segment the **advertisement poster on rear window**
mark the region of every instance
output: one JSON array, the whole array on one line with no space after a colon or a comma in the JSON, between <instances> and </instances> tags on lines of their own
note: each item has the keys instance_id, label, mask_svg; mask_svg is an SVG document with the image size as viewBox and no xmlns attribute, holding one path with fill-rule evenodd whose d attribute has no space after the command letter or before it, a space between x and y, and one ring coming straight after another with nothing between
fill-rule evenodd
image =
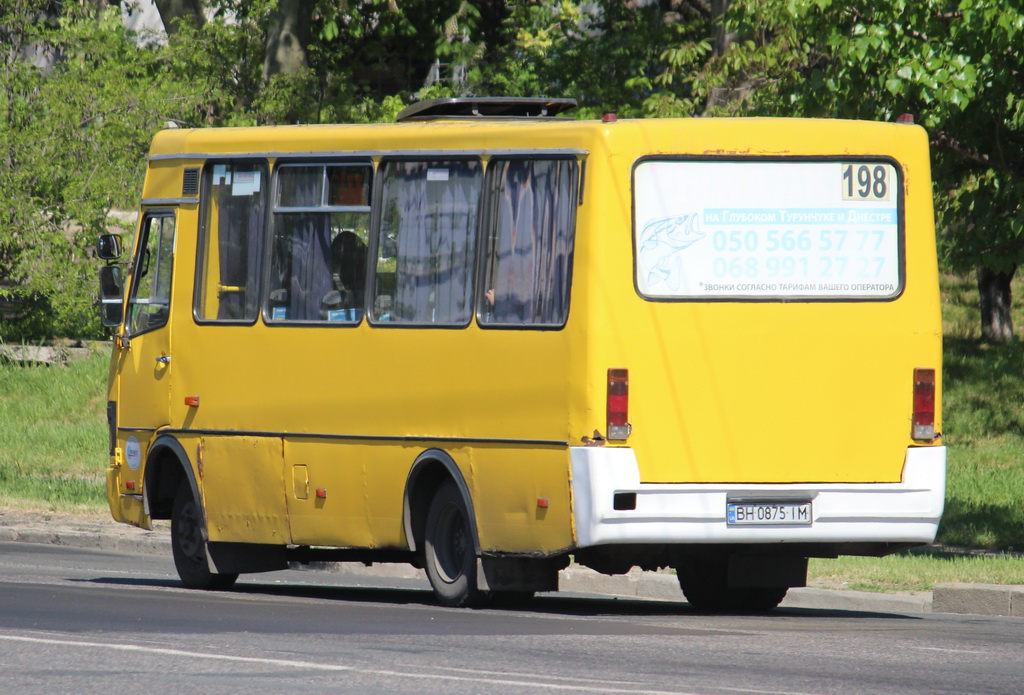
<instances>
[{"instance_id":1,"label":"advertisement poster on rear window","mask_svg":"<svg viewBox=\"0 0 1024 695\"><path fill-rule=\"evenodd\" d=\"M883 300L897 297L902 289L901 265L900 180L898 169L889 161L726 161L644 160L634 170L634 230L636 286L641 295L653 299L701 300L705 299L789 301L812 300Z\"/></svg>"}]
</instances>

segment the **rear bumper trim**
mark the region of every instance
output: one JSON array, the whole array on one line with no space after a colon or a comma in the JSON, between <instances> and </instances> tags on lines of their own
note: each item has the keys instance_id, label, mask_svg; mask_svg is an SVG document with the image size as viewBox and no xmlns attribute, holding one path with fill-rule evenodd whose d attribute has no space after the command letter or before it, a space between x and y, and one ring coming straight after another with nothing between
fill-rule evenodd
<instances>
[{"instance_id":1,"label":"rear bumper trim","mask_svg":"<svg viewBox=\"0 0 1024 695\"><path fill-rule=\"evenodd\" d=\"M900 483L727 485L715 484L642 484L634 452L631 448L572 447L571 451L573 507L578 547L628 543L851 543L873 542L894 543L929 543L934 540L944 505L946 462L945 446L908 448ZM813 521L810 526L726 526L727 499L811 500ZM636 493L636 509L615 511L612 501L616 493Z\"/></svg>"}]
</instances>

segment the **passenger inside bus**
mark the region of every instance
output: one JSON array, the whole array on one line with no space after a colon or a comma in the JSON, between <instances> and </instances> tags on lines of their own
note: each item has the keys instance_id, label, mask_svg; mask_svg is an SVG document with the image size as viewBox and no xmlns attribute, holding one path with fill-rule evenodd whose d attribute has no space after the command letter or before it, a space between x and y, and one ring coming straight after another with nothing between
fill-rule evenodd
<instances>
[{"instance_id":1,"label":"passenger inside bus","mask_svg":"<svg viewBox=\"0 0 1024 695\"><path fill-rule=\"evenodd\" d=\"M333 238L331 245L331 274L333 289L324 296L320 309L320 318L324 320L360 320L362 313L365 289L366 258L367 254L366 244L351 230L343 230Z\"/></svg>"}]
</instances>

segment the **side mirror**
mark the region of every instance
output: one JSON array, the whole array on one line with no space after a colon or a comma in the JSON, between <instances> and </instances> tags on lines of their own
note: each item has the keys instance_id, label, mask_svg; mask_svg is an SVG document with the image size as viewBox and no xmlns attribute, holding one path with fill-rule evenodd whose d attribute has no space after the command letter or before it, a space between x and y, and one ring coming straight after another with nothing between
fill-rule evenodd
<instances>
[{"instance_id":1,"label":"side mirror","mask_svg":"<svg viewBox=\"0 0 1024 695\"><path fill-rule=\"evenodd\" d=\"M121 257L122 253L122 248L120 236L113 234L104 234L99 236L96 249L98 257L103 260L115 260Z\"/></svg>"},{"instance_id":2,"label":"side mirror","mask_svg":"<svg viewBox=\"0 0 1024 695\"><path fill-rule=\"evenodd\" d=\"M123 319L124 285L123 269L119 266L104 266L99 269L101 322L106 328L119 327Z\"/></svg>"}]
</instances>

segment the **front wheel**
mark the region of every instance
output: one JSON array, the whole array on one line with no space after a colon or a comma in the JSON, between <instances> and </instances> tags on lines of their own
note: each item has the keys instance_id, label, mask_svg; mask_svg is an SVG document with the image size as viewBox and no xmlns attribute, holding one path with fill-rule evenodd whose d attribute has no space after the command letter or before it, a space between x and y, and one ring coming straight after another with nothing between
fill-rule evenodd
<instances>
[{"instance_id":1,"label":"front wheel","mask_svg":"<svg viewBox=\"0 0 1024 695\"><path fill-rule=\"evenodd\" d=\"M238 578L238 574L223 574L211 572L207 560L207 551L202 526L203 521L198 504L187 482L182 482L177 491L173 502L171 524L171 540L174 563L179 576L186 587L205 590L228 590Z\"/></svg>"},{"instance_id":2,"label":"front wheel","mask_svg":"<svg viewBox=\"0 0 1024 695\"><path fill-rule=\"evenodd\" d=\"M434 592L440 603L447 606L460 607L478 604L484 596L477 588L477 562L471 524L465 500L454 483L446 482L439 487L432 501L427 515L424 541L425 569Z\"/></svg>"}]
</instances>

